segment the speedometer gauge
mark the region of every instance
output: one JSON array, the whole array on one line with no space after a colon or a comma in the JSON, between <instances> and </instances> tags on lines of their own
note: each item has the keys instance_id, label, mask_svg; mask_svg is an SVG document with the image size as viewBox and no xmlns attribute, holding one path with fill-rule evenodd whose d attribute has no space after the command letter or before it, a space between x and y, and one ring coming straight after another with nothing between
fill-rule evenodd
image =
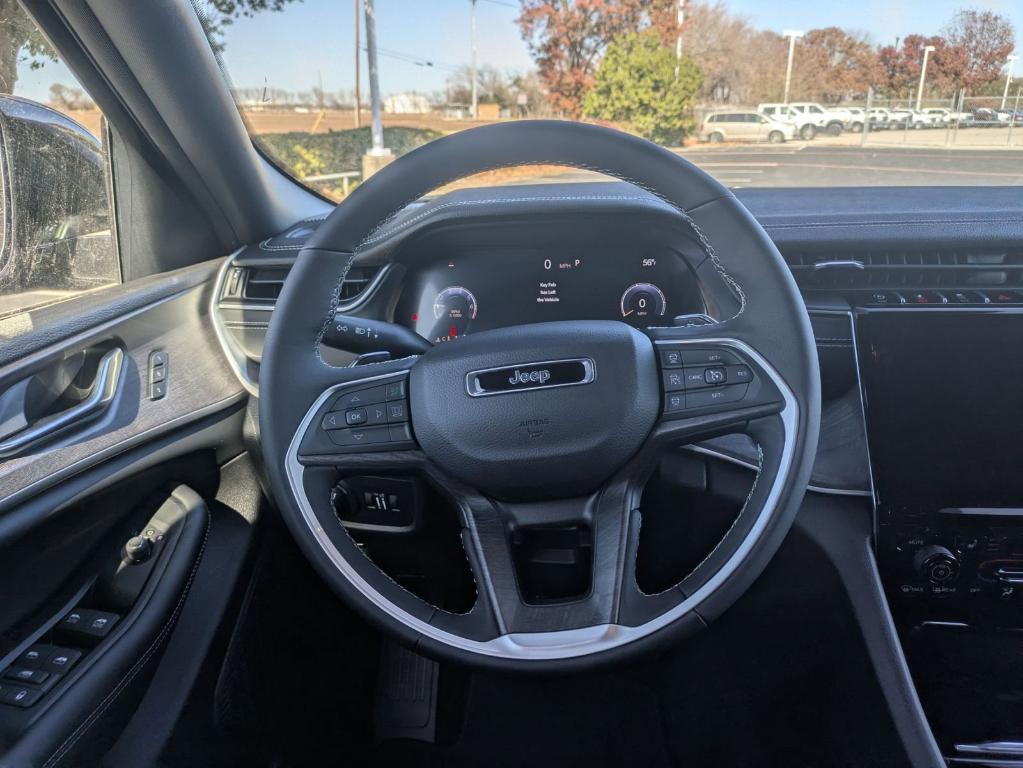
<instances>
[{"instance_id":1,"label":"speedometer gauge","mask_svg":"<svg viewBox=\"0 0 1023 768\"><path fill-rule=\"evenodd\" d=\"M620 303L620 309L623 319L631 322L637 320L664 315L666 310L666 300L663 292L656 286L651 283L638 283L631 286L623 293Z\"/></svg>"},{"instance_id":2,"label":"speedometer gauge","mask_svg":"<svg viewBox=\"0 0 1023 768\"><path fill-rule=\"evenodd\" d=\"M433 312L436 322L432 336L435 342L448 341L468 333L471 323L476 317L478 307L475 296L466 288L459 286L449 286L441 291L436 297L433 304Z\"/></svg>"}]
</instances>

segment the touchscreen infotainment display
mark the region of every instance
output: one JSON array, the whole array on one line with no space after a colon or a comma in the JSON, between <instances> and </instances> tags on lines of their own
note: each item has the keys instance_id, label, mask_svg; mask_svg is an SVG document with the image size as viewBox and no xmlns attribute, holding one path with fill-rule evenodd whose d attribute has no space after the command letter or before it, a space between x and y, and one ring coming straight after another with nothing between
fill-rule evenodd
<instances>
[{"instance_id":1,"label":"touchscreen infotainment display","mask_svg":"<svg viewBox=\"0 0 1023 768\"><path fill-rule=\"evenodd\" d=\"M896 310L864 312L857 317L857 340L873 474L879 503L893 509L909 509L925 512L951 507L1023 507L1023 312L1016 310L980 311Z\"/></svg>"}]
</instances>

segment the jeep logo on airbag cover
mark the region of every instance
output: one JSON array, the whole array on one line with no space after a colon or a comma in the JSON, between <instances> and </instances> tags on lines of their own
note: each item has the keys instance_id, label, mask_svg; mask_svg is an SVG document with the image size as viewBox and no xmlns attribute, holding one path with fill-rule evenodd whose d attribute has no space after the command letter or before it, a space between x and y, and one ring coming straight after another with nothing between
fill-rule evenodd
<instances>
[{"instance_id":1,"label":"jeep logo on airbag cover","mask_svg":"<svg viewBox=\"0 0 1023 768\"><path fill-rule=\"evenodd\" d=\"M591 383L595 377L595 365L590 357L566 360L547 361L473 371L466 375L466 387L469 394L476 397L525 391L546 388L573 386Z\"/></svg>"}]
</instances>

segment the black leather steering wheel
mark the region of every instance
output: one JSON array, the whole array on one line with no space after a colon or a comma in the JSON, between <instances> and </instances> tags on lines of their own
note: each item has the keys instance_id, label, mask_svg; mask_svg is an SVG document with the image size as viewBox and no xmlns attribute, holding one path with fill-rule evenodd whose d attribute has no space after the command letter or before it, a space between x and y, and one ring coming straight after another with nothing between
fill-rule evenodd
<instances>
[{"instance_id":1,"label":"black leather steering wheel","mask_svg":"<svg viewBox=\"0 0 1023 768\"><path fill-rule=\"evenodd\" d=\"M281 513L305 554L334 590L381 629L429 654L478 665L520 669L563 669L616 661L694 632L724 611L753 582L776 551L802 499L816 453L821 387L815 345L807 313L787 266L761 227L727 189L678 155L616 130L569 122L521 121L470 130L437 140L400 158L366 182L329 216L299 255L273 312L260 370L259 422L266 472ZM451 181L485 170L525 164L553 164L595 170L639 186L673 207L703 258L694 268L716 324L651 329L644 334L620 322L586 321L535 324L477 333L409 358L349 368L330 367L319 356L320 341L335 316L342 281L359 249L408 203ZM422 472L443 486L461 510L463 544L478 587L475 606L465 615L442 611L412 595L373 566L339 524L327 499L338 472ZM707 558L676 586L658 594L644 594L636 584L635 567L640 521L639 498L661 452L724 431L747 432L760 447L760 473L736 522ZM508 532L523 524L584 523L593 531L593 586L585 597L567 604L527 604L516 585ZM327 435L324 421L359 392L406 406L411 425L391 432L392 444L359 451L344 430ZM728 386L707 387L713 377L728 377Z\"/></svg>"}]
</instances>

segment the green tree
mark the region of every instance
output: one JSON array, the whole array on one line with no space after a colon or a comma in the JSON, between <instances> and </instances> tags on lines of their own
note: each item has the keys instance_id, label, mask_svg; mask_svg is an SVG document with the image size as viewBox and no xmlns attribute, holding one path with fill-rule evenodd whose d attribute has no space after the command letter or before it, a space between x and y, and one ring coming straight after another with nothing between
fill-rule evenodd
<instances>
[{"instance_id":1,"label":"green tree","mask_svg":"<svg viewBox=\"0 0 1023 768\"><path fill-rule=\"evenodd\" d=\"M693 128L692 108L694 97L702 85L702 75L692 60L687 57L677 60L674 52L663 45L656 30L625 34L609 47L583 104L583 112L588 117L620 123L653 141L663 144L678 144Z\"/></svg>"}]
</instances>

